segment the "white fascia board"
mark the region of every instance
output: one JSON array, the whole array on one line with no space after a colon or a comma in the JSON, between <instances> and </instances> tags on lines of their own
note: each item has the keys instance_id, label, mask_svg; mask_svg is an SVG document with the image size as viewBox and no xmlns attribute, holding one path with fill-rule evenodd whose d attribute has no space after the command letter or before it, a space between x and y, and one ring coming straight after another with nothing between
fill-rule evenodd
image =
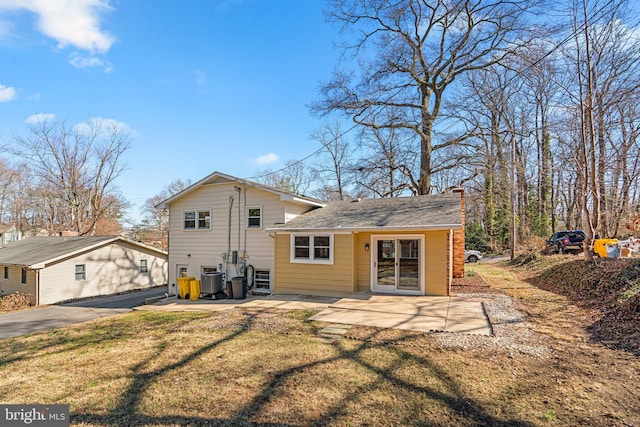
<instances>
[{"instance_id":1,"label":"white fascia board","mask_svg":"<svg viewBox=\"0 0 640 427\"><path fill-rule=\"evenodd\" d=\"M324 228L266 228L264 231L289 233L294 232L364 232L368 231L375 232L383 231L387 232L400 231L422 231L455 230L463 229L462 224L444 224L440 225L418 226L405 226L383 227L346 227Z\"/></svg>"}]
</instances>

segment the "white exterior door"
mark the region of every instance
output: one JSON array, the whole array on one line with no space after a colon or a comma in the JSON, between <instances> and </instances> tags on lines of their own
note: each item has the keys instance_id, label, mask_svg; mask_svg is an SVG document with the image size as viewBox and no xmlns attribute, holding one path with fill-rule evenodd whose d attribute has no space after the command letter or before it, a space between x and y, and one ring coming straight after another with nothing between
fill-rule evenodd
<instances>
[{"instance_id":1,"label":"white exterior door","mask_svg":"<svg viewBox=\"0 0 640 427\"><path fill-rule=\"evenodd\" d=\"M400 236L372 236L371 275L371 288L372 292L415 295L424 295L424 236L402 235Z\"/></svg>"}]
</instances>

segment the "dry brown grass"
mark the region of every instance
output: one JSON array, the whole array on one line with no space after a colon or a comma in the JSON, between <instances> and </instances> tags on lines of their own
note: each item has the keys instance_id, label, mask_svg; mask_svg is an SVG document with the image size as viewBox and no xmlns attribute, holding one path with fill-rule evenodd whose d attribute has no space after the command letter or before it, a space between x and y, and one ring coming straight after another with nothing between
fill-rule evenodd
<instances>
[{"instance_id":1,"label":"dry brown grass","mask_svg":"<svg viewBox=\"0 0 640 427\"><path fill-rule=\"evenodd\" d=\"M572 343L546 333L556 330L541 304L552 303L558 320L565 308L552 295L533 293L535 300L521 299L545 333L539 334L555 349L545 357L479 348L464 350L444 346L434 334L360 327L351 328L348 337L328 342L317 337L324 324L310 321L311 311L284 311L264 313L239 309L218 313L183 313L135 312L62 329L2 341L0 348L0 400L4 403L69 403L73 425L461 425L628 425L640 422L637 398L639 365L636 359L591 344L581 336L575 320L563 325L562 335L577 337ZM502 285L519 280L500 267L479 268L489 283L496 278ZM610 381L614 374L625 379L626 393ZM593 364L604 355L608 362L605 367Z\"/></svg>"}]
</instances>

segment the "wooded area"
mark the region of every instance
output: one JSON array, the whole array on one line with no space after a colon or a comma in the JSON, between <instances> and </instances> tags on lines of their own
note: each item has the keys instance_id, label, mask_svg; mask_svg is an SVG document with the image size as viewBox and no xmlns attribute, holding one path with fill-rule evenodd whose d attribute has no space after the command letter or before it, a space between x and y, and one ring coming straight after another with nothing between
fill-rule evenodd
<instances>
[{"instance_id":1,"label":"wooded area","mask_svg":"<svg viewBox=\"0 0 640 427\"><path fill-rule=\"evenodd\" d=\"M628 235L634 231L627 227L638 213L638 148L640 84L640 37L637 14L629 13L627 2L579 0L555 3L528 1L403 1L335 0L327 16L341 25L345 40L343 61L334 78L322 86L321 100L312 107L322 115L339 113L354 120L360 133L348 142L357 153L339 169L343 172L334 194L344 195L345 182L349 182L354 196L392 197L403 194L423 194L446 191L461 185L468 190L467 234L478 249L504 249L537 236L547 237L557 229L585 229L587 247L596 233L603 237ZM336 176L337 168L321 174L323 183ZM325 144L325 154L335 154L336 147Z\"/></svg>"},{"instance_id":2,"label":"wooded area","mask_svg":"<svg viewBox=\"0 0 640 427\"><path fill-rule=\"evenodd\" d=\"M318 98L309 108L324 121L311 137L321 148L303 160L288 160L284 169L257 171L250 179L327 200L366 197L390 197L444 192L463 185L467 196L467 234L469 246L482 250L516 249L561 229L585 229L587 247L597 233L602 237L623 237L636 232L639 217L640 37L638 18L626 0L575 0L552 2L533 0L450 1L405 0L331 0L327 4L326 17L341 32L343 53L333 76L321 84ZM24 160L21 164L0 163L0 209L3 222L24 229L40 229L55 234L68 228L83 234L103 234L121 230L126 201L113 189L113 182L124 170L119 158L131 142L125 131L108 123L91 123L68 130L63 124L42 123L32 126L30 136L17 138L10 152ZM177 180L146 202L143 222L132 227L140 235L156 229L162 242L166 213L153 211L155 203L187 185Z\"/></svg>"}]
</instances>

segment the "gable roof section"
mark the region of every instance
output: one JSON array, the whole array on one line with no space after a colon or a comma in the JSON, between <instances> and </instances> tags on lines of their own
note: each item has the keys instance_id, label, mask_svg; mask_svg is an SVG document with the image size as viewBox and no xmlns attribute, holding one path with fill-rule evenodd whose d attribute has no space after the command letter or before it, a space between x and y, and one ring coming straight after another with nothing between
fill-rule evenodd
<instances>
[{"instance_id":1,"label":"gable roof section","mask_svg":"<svg viewBox=\"0 0 640 427\"><path fill-rule=\"evenodd\" d=\"M331 202L326 207L313 210L297 217L289 222L267 229L269 231L283 231L342 230L347 231L384 230L417 230L458 229L462 228L461 201L461 195L457 193L430 195L409 197L374 199L364 199L352 202Z\"/></svg>"},{"instance_id":2,"label":"gable roof section","mask_svg":"<svg viewBox=\"0 0 640 427\"><path fill-rule=\"evenodd\" d=\"M167 208L170 204L205 185L225 183L236 183L243 184L279 195L281 200L292 201L308 205L312 207L318 207L325 206L325 202L308 196L300 195L277 188L222 173L217 171L204 178L156 205L157 208Z\"/></svg>"},{"instance_id":3,"label":"gable roof section","mask_svg":"<svg viewBox=\"0 0 640 427\"><path fill-rule=\"evenodd\" d=\"M44 268L48 264L80 254L118 241L166 256L167 252L118 236L84 236L80 237L34 237L15 242L8 246L0 249L0 265L13 265L27 267L34 269Z\"/></svg>"}]
</instances>

